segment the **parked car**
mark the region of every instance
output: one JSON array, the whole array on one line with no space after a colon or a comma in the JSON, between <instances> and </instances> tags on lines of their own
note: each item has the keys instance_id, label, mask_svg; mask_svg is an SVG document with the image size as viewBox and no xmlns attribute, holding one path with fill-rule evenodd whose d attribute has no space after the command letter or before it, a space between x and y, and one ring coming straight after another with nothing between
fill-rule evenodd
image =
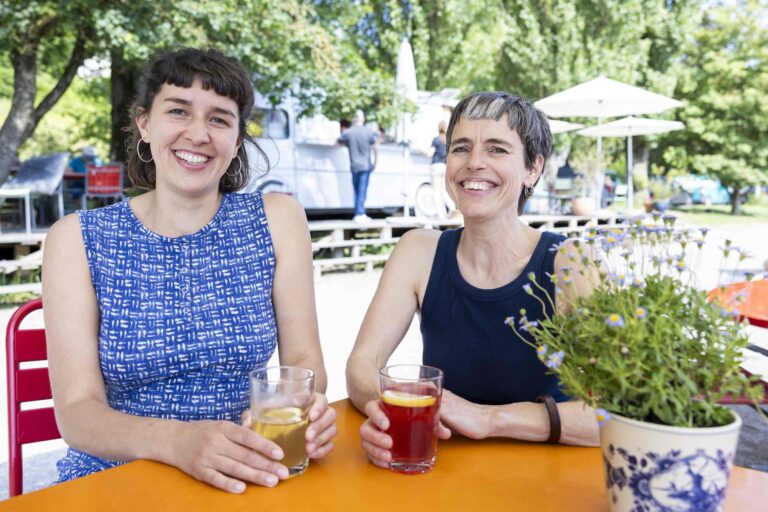
<instances>
[{"instance_id":1,"label":"parked car","mask_svg":"<svg viewBox=\"0 0 768 512\"><path fill-rule=\"evenodd\" d=\"M730 194L726 188L717 180L706 176L691 175L687 176L676 177L672 181L672 187L678 191L671 200L672 205L693 204L703 204L707 205L724 204L730 204Z\"/></svg>"}]
</instances>

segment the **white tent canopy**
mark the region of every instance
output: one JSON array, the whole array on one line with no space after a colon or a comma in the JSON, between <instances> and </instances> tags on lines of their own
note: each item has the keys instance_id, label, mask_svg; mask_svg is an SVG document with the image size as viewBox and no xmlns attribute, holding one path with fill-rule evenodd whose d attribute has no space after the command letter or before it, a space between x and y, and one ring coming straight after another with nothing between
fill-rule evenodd
<instances>
[{"instance_id":1,"label":"white tent canopy","mask_svg":"<svg viewBox=\"0 0 768 512\"><path fill-rule=\"evenodd\" d=\"M575 86L535 102L535 106L551 117L586 117L597 118L597 126L601 126L604 118L659 113L682 105L680 101L643 89L601 76L594 79ZM597 156L595 178L599 182L601 177L602 135L597 135Z\"/></svg>"},{"instance_id":2,"label":"white tent canopy","mask_svg":"<svg viewBox=\"0 0 768 512\"><path fill-rule=\"evenodd\" d=\"M671 98L601 76L594 79L575 86L535 102L535 106L551 117L590 117L599 119L631 115L653 114L681 106L681 102Z\"/></svg>"},{"instance_id":3,"label":"white tent canopy","mask_svg":"<svg viewBox=\"0 0 768 512\"><path fill-rule=\"evenodd\" d=\"M585 126L582 124L569 122L549 119L550 130L553 135L556 134L563 133L579 129Z\"/></svg>"},{"instance_id":4,"label":"white tent canopy","mask_svg":"<svg viewBox=\"0 0 768 512\"><path fill-rule=\"evenodd\" d=\"M616 121L580 130L578 134L587 136L604 137L627 137L627 208L632 209L633 189L632 173L633 167L632 140L632 136L648 135L664 133L684 129L685 125L681 122L656 119L640 118L630 116Z\"/></svg>"}]
</instances>

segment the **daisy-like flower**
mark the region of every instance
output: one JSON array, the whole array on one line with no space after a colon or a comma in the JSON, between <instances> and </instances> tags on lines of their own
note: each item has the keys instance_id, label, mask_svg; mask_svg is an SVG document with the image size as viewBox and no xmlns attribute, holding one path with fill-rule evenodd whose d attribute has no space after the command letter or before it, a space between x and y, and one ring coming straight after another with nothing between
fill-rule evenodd
<instances>
[{"instance_id":1,"label":"daisy-like flower","mask_svg":"<svg viewBox=\"0 0 768 512\"><path fill-rule=\"evenodd\" d=\"M610 420L611 416L609 412L604 409L599 408L595 410L597 420L600 426L603 426Z\"/></svg>"},{"instance_id":2,"label":"daisy-like flower","mask_svg":"<svg viewBox=\"0 0 768 512\"><path fill-rule=\"evenodd\" d=\"M674 224L677 218L675 215L668 214L670 215L664 215L661 217L664 224L670 226Z\"/></svg>"},{"instance_id":3,"label":"daisy-like flower","mask_svg":"<svg viewBox=\"0 0 768 512\"><path fill-rule=\"evenodd\" d=\"M605 320L606 324L612 327L624 327L624 320L622 316L618 314L614 313L608 316Z\"/></svg>"},{"instance_id":4,"label":"daisy-like flower","mask_svg":"<svg viewBox=\"0 0 768 512\"><path fill-rule=\"evenodd\" d=\"M530 284L526 284L522 286L524 287L523 288L526 293L530 295L533 295L533 291L531 286Z\"/></svg>"},{"instance_id":5,"label":"daisy-like flower","mask_svg":"<svg viewBox=\"0 0 768 512\"><path fill-rule=\"evenodd\" d=\"M561 242L554 244L549 248L549 252L554 252L563 251L564 249L565 240L561 241Z\"/></svg>"},{"instance_id":6,"label":"daisy-like flower","mask_svg":"<svg viewBox=\"0 0 768 512\"><path fill-rule=\"evenodd\" d=\"M589 310L586 308L581 307L577 309L577 313L582 316L588 315L589 314Z\"/></svg>"},{"instance_id":7,"label":"daisy-like flower","mask_svg":"<svg viewBox=\"0 0 768 512\"><path fill-rule=\"evenodd\" d=\"M520 329L525 332L529 332L529 329L534 329L538 327L539 323L538 321L532 321L528 322L526 318L524 323L521 319L521 322Z\"/></svg>"},{"instance_id":8,"label":"daisy-like flower","mask_svg":"<svg viewBox=\"0 0 768 512\"><path fill-rule=\"evenodd\" d=\"M635 277L632 282L631 285L636 288L641 288L639 289L645 288L646 284L643 279L639 277Z\"/></svg>"},{"instance_id":9,"label":"daisy-like flower","mask_svg":"<svg viewBox=\"0 0 768 512\"><path fill-rule=\"evenodd\" d=\"M546 345L541 345L536 348L536 350L537 354L540 359L543 359L546 355L548 351L548 346Z\"/></svg>"},{"instance_id":10,"label":"daisy-like flower","mask_svg":"<svg viewBox=\"0 0 768 512\"><path fill-rule=\"evenodd\" d=\"M702 249L705 243L703 240L696 240L695 243L698 249Z\"/></svg>"},{"instance_id":11,"label":"daisy-like flower","mask_svg":"<svg viewBox=\"0 0 768 512\"><path fill-rule=\"evenodd\" d=\"M564 284L572 284L573 280L573 277L569 274L567 274L563 276L563 280L562 280Z\"/></svg>"},{"instance_id":12,"label":"daisy-like flower","mask_svg":"<svg viewBox=\"0 0 768 512\"><path fill-rule=\"evenodd\" d=\"M547 359L546 366L551 369L555 369L561 365L564 357L564 351L559 351L550 355Z\"/></svg>"},{"instance_id":13,"label":"daisy-like flower","mask_svg":"<svg viewBox=\"0 0 768 512\"><path fill-rule=\"evenodd\" d=\"M648 312L645 308L639 307L637 308L636 308L634 313L636 318L641 320L646 318L648 314Z\"/></svg>"},{"instance_id":14,"label":"daisy-like flower","mask_svg":"<svg viewBox=\"0 0 768 512\"><path fill-rule=\"evenodd\" d=\"M510 326L513 324L514 324L515 317L513 316L509 316L505 318L504 323L506 325Z\"/></svg>"},{"instance_id":15,"label":"daisy-like flower","mask_svg":"<svg viewBox=\"0 0 768 512\"><path fill-rule=\"evenodd\" d=\"M558 276L555 274L551 274L547 272L545 272L546 274L549 278L550 282L557 284L558 282Z\"/></svg>"},{"instance_id":16,"label":"daisy-like flower","mask_svg":"<svg viewBox=\"0 0 768 512\"><path fill-rule=\"evenodd\" d=\"M709 228L703 227L698 230L701 232L702 238L706 237L707 233L711 230Z\"/></svg>"}]
</instances>

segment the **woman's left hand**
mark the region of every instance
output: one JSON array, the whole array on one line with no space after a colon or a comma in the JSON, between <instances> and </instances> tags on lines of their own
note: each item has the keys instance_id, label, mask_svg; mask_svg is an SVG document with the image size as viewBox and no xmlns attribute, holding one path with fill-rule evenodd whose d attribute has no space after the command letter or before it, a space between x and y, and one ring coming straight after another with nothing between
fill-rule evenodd
<instances>
[{"instance_id":1,"label":"woman's left hand","mask_svg":"<svg viewBox=\"0 0 768 512\"><path fill-rule=\"evenodd\" d=\"M440 410L440 419L441 423L449 428L453 431L471 439L483 439L490 435L492 423L492 415L490 410L490 406L485 406L468 401L444 389L442 395Z\"/></svg>"},{"instance_id":2,"label":"woman's left hand","mask_svg":"<svg viewBox=\"0 0 768 512\"><path fill-rule=\"evenodd\" d=\"M336 414L335 410L329 406L326 396L320 393L315 393L315 397L314 402L309 411L309 417L310 423L306 433L306 439L307 443L306 448L308 456L315 459L323 457L332 451L333 447L332 439L337 435L337 429L335 424Z\"/></svg>"}]
</instances>

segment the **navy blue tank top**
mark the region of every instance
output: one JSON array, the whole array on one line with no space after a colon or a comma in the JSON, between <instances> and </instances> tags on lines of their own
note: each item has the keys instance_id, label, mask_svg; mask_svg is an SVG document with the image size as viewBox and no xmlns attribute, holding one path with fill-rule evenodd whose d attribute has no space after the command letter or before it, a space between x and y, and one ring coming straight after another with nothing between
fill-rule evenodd
<instances>
[{"instance_id":1,"label":"navy blue tank top","mask_svg":"<svg viewBox=\"0 0 768 512\"><path fill-rule=\"evenodd\" d=\"M545 272L553 273L556 252L548 250L554 245L564 240L564 236L549 232L544 232L523 272L510 283L496 289L482 289L474 287L462 277L457 260L457 249L463 228L443 232L438 243L430 277L421 308L421 329L423 340L423 364L440 368L445 372L444 387L454 393L475 403L494 405L519 402L532 402L542 395L550 395L557 401L569 400L560 388L559 381L538 358L534 349L519 339L505 321L508 316L520 317L520 308L526 308L528 320L541 320L543 316L542 306L536 299L526 293L522 286L528 283L528 273L535 272L537 280L554 299L554 287ZM547 303L547 314L552 314L551 306Z\"/></svg>"}]
</instances>

